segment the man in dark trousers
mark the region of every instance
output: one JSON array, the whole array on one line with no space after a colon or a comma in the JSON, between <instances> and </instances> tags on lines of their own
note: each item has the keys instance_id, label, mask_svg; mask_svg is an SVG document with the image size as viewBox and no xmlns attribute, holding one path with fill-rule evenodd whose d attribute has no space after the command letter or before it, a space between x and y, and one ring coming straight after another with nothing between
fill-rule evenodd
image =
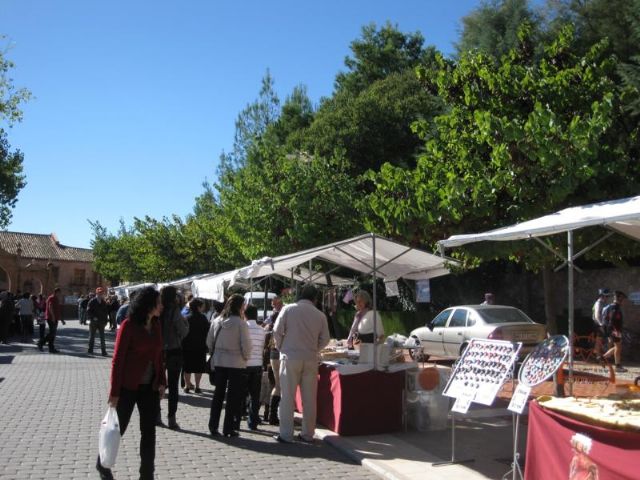
<instances>
[{"instance_id":1,"label":"man in dark trousers","mask_svg":"<svg viewBox=\"0 0 640 480\"><path fill-rule=\"evenodd\" d=\"M89 320L90 332L90 336L88 350L89 355L93 353L96 331L99 332L101 344L102 356L107 356L105 337L105 328L108 321L109 307L106 302L104 296L104 290L101 286L96 289L96 296L88 302L87 311Z\"/></svg>"},{"instance_id":2,"label":"man in dark trousers","mask_svg":"<svg viewBox=\"0 0 640 480\"><path fill-rule=\"evenodd\" d=\"M61 291L60 287L56 287L51 295L46 299L45 319L49 328L49 332L44 339L38 342L38 347L42 352L44 343L48 343L49 353L56 353L60 352L55 347L55 339L57 332L57 328L58 322L66 323L62 318Z\"/></svg>"}]
</instances>

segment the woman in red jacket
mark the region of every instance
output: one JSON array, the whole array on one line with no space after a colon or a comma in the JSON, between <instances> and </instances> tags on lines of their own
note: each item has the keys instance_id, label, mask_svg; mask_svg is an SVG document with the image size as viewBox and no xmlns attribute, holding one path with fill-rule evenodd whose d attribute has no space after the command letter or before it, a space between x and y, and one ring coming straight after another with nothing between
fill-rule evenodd
<instances>
[{"instance_id":1,"label":"woman in red jacket","mask_svg":"<svg viewBox=\"0 0 640 480\"><path fill-rule=\"evenodd\" d=\"M118 332L113 356L109 397L108 401L109 405L116 408L120 424L121 436L125 432L136 404L140 417L141 440L140 445L141 464L140 469L140 479L153 479L154 473L156 423L159 407L159 400L164 394L166 383L161 329L157 319L162 309L159 293L153 287L146 287L135 294L130 303L128 318L122 323ZM96 467L102 480L112 480L113 476L110 469L103 467L98 456Z\"/></svg>"}]
</instances>

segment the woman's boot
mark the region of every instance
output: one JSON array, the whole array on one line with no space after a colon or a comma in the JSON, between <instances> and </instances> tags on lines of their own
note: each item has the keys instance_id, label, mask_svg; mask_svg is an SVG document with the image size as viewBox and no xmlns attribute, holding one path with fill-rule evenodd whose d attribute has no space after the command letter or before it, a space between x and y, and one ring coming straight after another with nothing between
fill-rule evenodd
<instances>
[{"instance_id":1,"label":"woman's boot","mask_svg":"<svg viewBox=\"0 0 640 480\"><path fill-rule=\"evenodd\" d=\"M280 396L273 395L271 399L269 410L269 425L279 425L278 411L278 407L280 402Z\"/></svg>"}]
</instances>

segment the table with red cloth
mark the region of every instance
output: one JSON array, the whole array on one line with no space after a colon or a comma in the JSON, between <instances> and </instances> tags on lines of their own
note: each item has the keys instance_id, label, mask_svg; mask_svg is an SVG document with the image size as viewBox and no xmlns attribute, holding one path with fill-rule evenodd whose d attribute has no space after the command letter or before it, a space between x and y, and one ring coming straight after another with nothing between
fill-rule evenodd
<instances>
[{"instance_id":1,"label":"table with red cloth","mask_svg":"<svg viewBox=\"0 0 640 480\"><path fill-rule=\"evenodd\" d=\"M364 435L388 433L403 430L404 391L405 385L405 371L393 372L394 373L372 370L351 374L342 374L333 366L321 364L318 373L317 412L317 423L341 435ZM296 397L296 406L298 411L303 411L299 390Z\"/></svg>"},{"instance_id":2,"label":"table with red cloth","mask_svg":"<svg viewBox=\"0 0 640 480\"><path fill-rule=\"evenodd\" d=\"M529 413L525 473L525 480L556 479L583 480L611 480L636 479L640 478L640 433L611 429L592 425L543 408L535 400L529 403ZM575 434L581 434L591 439L591 445L588 452L572 446L572 441L579 443L579 439Z\"/></svg>"}]
</instances>

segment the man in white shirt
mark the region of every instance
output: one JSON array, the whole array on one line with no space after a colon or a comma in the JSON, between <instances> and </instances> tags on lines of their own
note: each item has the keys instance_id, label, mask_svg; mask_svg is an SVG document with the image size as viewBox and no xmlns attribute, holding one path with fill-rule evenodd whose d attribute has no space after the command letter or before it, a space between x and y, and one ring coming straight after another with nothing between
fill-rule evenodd
<instances>
[{"instance_id":1,"label":"man in white shirt","mask_svg":"<svg viewBox=\"0 0 640 480\"><path fill-rule=\"evenodd\" d=\"M263 356L266 332L262 327L257 324L257 310L256 306L249 304L244 308L244 315L248 325L252 348L251 349L250 357L247 361L246 372L246 382L248 393L250 398L248 420L247 419L249 430L257 430L260 423L259 412L261 387L263 367ZM244 397L246 400L246 393Z\"/></svg>"},{"instance_id":2,"label":"man in white shirt","mask_svg":"<svg viewBox=\"0 0 640 480\"><path fill-rule=\"evenodd\" d=\"M310 284L303 287L298 303L287 305L281 311L274 328L274 338L276 347L280 352L280 365L281 399L279 409L279 435L275 436L276 440L285 443L293 442L294 422L294 406L296 390L300 387L303 411L302 432L297 438L306 442L312 442L315 432L317 403L318 352L327 345L330 339L327 318L314 304L318 293L316 287Z\"/></svg>"}]
</instances>

